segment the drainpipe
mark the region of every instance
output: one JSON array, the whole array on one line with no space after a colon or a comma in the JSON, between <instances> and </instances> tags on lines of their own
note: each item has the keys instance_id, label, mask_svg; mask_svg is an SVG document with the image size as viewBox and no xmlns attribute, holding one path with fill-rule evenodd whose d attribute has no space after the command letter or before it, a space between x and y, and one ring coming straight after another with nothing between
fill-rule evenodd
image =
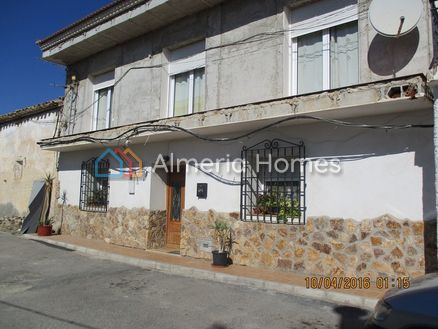
<instances>
[{"instance_id":1,"label":"drainpipe","mask_svg":"<svg viewBox=\"0 0 438 329\"><path fill-rule=\"evenodd\" d=\"M433 107L434 111L434 148L435 170L435 184L436 206L436 212L437 218L438 216L438 70L435 75L433 80L429 82L429 86L433 94L434 98L434 103ZM438 263L438 218L436 220L437 223L436 226L437 233L436 231L437 245L436 247L437 251L437 265Z\"/></svg>"}]
</instances>

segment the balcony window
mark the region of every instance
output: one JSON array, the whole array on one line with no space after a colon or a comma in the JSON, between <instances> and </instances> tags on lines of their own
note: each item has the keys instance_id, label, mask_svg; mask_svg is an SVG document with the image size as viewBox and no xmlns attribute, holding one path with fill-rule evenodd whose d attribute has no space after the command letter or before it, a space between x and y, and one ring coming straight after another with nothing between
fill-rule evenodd
<instances>
[{"instance_id":1,"label":"balcony window","mask_svg":"<svg viewBox=\"0 0 438 329\"><path fill-rule=\"evenodd\" d=\"M331 88L337 88L357 84L359 80L359 70L358 33L358 26L356 21L349 23L334 27L330 29L330 68Z\"/></svg>"},{"instance_id":2,"label":"balcony window","mask_svg":"<svg viewBox=\"0 0 438 329\"><path fill-rule=\"evenodd\" d=\"M290 90L291 95L310 93L353 85L359 83L359 54L357 4L350 0L344 6L339 2L328 0L324 8L319 2L301 8L291 12L290 17L291 23L289 27L291 32L289 36L291 53Z\"/></svg>"},{"instance_id":3,"label":"balcony window","mask_svg":"<svg viewBox=\"0 0 438 329\"><path fill-rule=\"evenodd\" d=\"M175 50L170 53L169 74L170 79L169 96L169 116L177 116L204 111L205 109L205 42L199 42Z\"/></svg>"},{"instance_id":4,"label":"balcony window","mask_svg":"<svg viewBox=\"0 0 438 329\"><path fill-rule=\"evenodd\" d=\"M357 22L351 22L346 24L321 31L315 32L298 37L295 41L297 49L297 94L303 94L328 89L332 89L357 84L359 79L358 56L358 35Z\"/></svg>"},{"instance_id":5,"label":"balcony window","mask_svg":"<svg viewBox=\"0 0 438 329\"><path fill-rule=\"evenodd\" d=\"M111 108L112 92L112 88L105 88L96 91L95 94L96 107L95 126L95 130L110 128Z\"/></svg>"},{"instance_id":6,"label":"balcony window","mask_svg":"<svg viewBox=\"0 0 438 329\"><path fill-rule=\"evenodd\" d=\"M318 91L323 89L323 78L322 74L323 70L323 55L322 32L315 32L298 38L298 61L297 65L298 69L298 83L298 94L302 94L308 92Z\"/></svg>"},{"instance_id":7,"label":"balcony window","mask_svg":"<svg viewBox=\"0 0 438 329\"><path fill-rule=\"evenodd\" d=\"M172 83L174 88L173 109L173 115L176 116L203 111L205 106L204 93L205 86L204 75L205 70L203 68L192 71L179 74L172 77Z\"/></svg>"},{"instance_id":8,"label":"balcony window","mask_svg":"<svg viewBox=\"0 0 438 329\"><path fill-rule=\"evenodd\" d=\"M94 101L94 113L92 123L92 130L98 130L112 127L111 126L112 102L113 94L114 76L114 72L110 72L105 74L100 75L93 78Z\"/></svg>"}]
</instances>

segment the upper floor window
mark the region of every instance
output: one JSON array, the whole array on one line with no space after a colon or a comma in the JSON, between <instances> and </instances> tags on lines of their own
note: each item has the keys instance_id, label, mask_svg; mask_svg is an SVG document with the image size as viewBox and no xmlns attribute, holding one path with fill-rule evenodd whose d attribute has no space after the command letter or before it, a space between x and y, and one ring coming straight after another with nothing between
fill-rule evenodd
<instances>
[{"instance_id":1,"label":"upper floor window","mask_svg":"<svg viewBox=\"0 0 438 329\"><path fill-rule=\"evenodd\" d=\"M177 116L204 111L205 107L205 42L202 41L174 50L170 52L169 75L170 79L169 94L169 116Z\"/></svg>"},{"instance_id":2,"label":"upper floor window","mask_svg":"<svg viewBox=\"0 0 438 329\"><path fill-rule=\"evenodd\" d=\"M110 128L111 124L112 100L113 96L114 72L109 72L104 74L97 76L93 78L94 102L94 112L93 116L92 129L95 130Z\"/></svg>"},{"instance_id":3,"label":"upper floor window","mask_svg":"<svg viewBox=\"0 0 438 329\"><path fill-rule=\"evenodd\" d=\"M353 85L359 83L359 63L357 9L357 4L352 4L338 8L339 2L329 0L324 12L319 14L317 8L308 8L312 5L303 7L291 12L290 36L291 64L290 82L292 95L307 93ZM313 4L314 7L322 3L318 2Z\"/></svg>"}]
</instances>

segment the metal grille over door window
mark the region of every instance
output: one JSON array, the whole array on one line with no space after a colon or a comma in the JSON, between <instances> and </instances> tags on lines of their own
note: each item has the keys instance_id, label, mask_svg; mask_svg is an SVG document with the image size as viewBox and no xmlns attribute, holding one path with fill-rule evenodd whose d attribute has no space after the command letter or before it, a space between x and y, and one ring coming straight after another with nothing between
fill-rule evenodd
<instances>
[{"instance_id":1,"label":"metal grille over door window","mask_svg":"<svg viewBox=\"0 0 438 329\"><path fill-rule=\"evenodd\" d=\"M96 212L107 212L108 204L109 182L108 184L109 164L109 160L102 160L97 163L95 158L82 162L81 171L81 179L80 202L80 209L85 211Z\"/></svg>"},{"instance_id":2,"label":"metal grille over door window","mask_svg":"<svg viewBox=\"0 0 438 329\"><path fill-rule=\"evenodd\" d=\"M263 141L251 147L243 147L242 152L241 195L241 220L248 221L281 224L305 224L305 148L303 143L293 143L279 139Z\"/></svg>"}]
</instances>

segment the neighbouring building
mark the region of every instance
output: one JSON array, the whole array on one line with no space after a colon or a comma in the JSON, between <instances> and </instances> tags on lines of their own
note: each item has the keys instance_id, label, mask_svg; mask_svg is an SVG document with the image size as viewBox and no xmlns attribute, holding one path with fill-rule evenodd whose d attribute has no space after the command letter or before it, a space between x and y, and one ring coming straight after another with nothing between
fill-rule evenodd
<instances>
[{"instance_id":1,"label":"neighbouring building","mask_svg":"<svg viewBox=\"0 0 438 329\"><path fill-rule=\"evenodd\" d=\"M14 228L27 213L32 188L35 181L41 181L47 173L56 174L57 153L42 151L37 142L42 139L56 137L55 130L57 126L58 114L64 101L60 98L25 108L9 113L0 116L0 148L2 152L0 156L0 215L2 226L8 225L8 219L14 218Z\"/></svg>"},{"instance_id":2,"label":"neighbouring building","mask_svg":"<svg viewBox=\"0 0 438 329\"><path fill-rule=\"evenodd\" d=\"M131 0L113 2L94 13L39 42L45 60L67 66L65 110L60 120L61 136L40 141L43 150L58 152L59 193L65 195L58 216L62 223L62 233L143 249L178 248L182 256L209 258L214 244L209 226L218 218L231 222L236 240L232 256L235 264L325 275L390 276L418 276L433 268L436 261L436 227L432 97L428 83L436 56L434 46L437 28L432 19L432 2L424 0L420 19L411 31L397 37L386 37L376 32L368 18L369 0L288 1L284 0L214 0L160 1ZM176 162L183 159L180 172L173 171Z\"/></svg>"}]
</instances>

